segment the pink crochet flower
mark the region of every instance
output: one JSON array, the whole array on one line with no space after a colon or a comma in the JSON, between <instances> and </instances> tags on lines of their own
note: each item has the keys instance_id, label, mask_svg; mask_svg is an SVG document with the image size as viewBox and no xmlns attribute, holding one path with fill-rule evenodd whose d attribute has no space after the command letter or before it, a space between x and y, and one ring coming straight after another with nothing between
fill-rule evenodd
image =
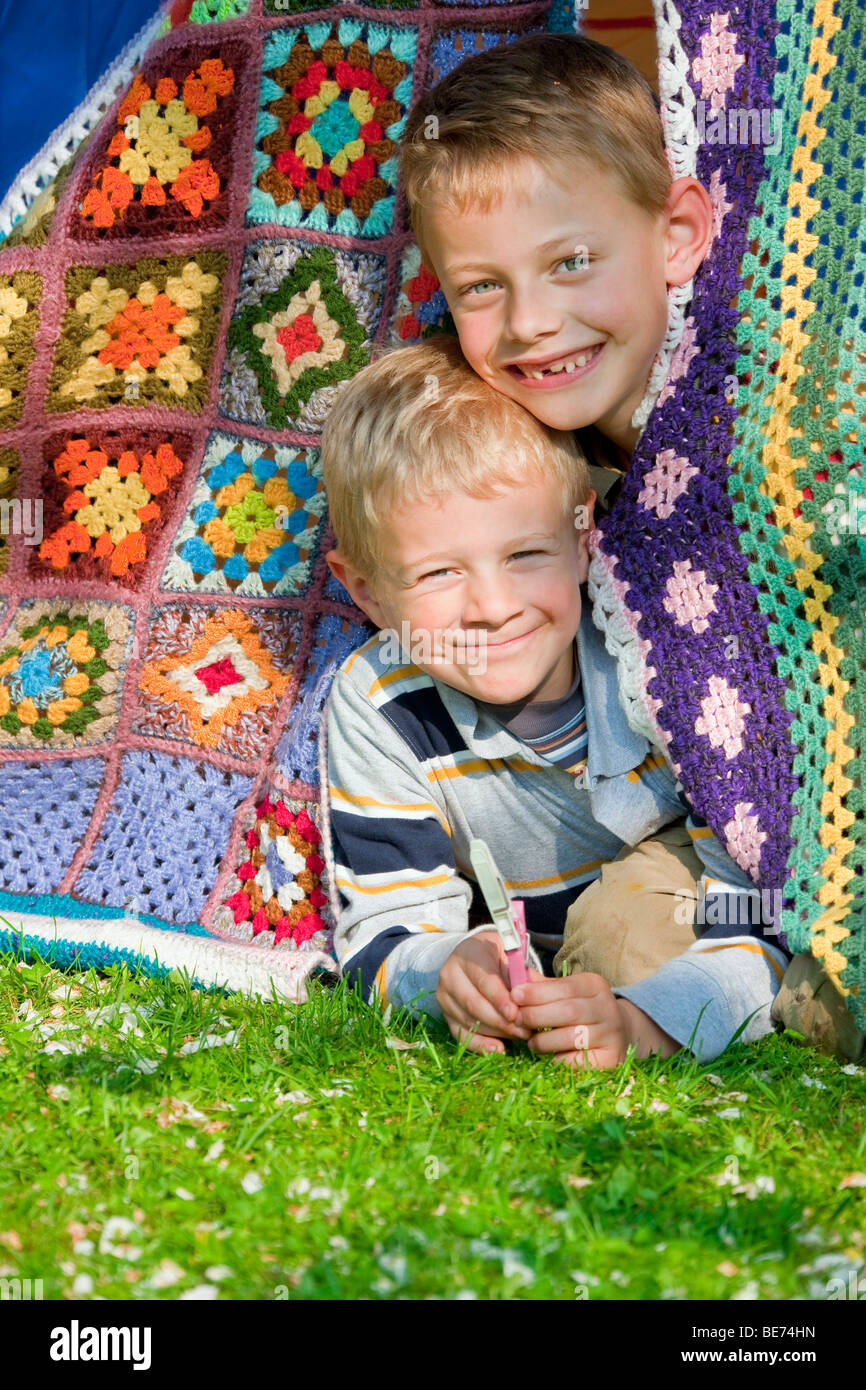
<instances>
[{"instance_id":1,"label":"pink crochet flower","mask_svg":"<svg viewBox=\"0 0 866 1390\"><path fill-rule=\"evenodd\" d=\"M736 52L736 35L728 31L729 14L714 13L710 20L710 30L701 36L701 55L692 62L692 74L695 79L700 80L703 98L709 97L711 112L715 115L723 108L726 94L733 86L737 70L745 61L744 55Z\"/></svg>"},{"instance_id":2,"label":"pink crochet flower","mask_svg":"<svg viewBox=\"0 0 866 1390\"><path fill-rule=\"evenodd\" d=\"M758 870L761 848L768 835L759 829L759 820L752 803L738 802L734 809L734 816L724 827L724 834L727 847L732 858L747 872L754 875Z\"/></svg>"},{"instance_id":3,"label":"pink crochet flower","mask_svg":"<svg viewBox=\"0 0 866 1390\"><path fill-rule=\"evenodd\" d=\"M719 169L714 169L710 179L708 192L712 203L713 211L713 245L721 233L723 219L734 207L734 203L728 203L726 199L727 186L721 182L721 178Z\"/></svg>"},{"instance_id":4,"label":"pink crochet flower","mask_svg":"<svg viewBox=\"0 0 866 1390\"><path fill-rule=\"evenodd\" d=\"M738 691L723 678L715 675L709 678L709 694L701 702L702 716L695 721L695 731L708 737L713 747L722 747L727 760L736 756L743 748L742 734L745 727L744 715L751 712L751 705L739 700Z\"/></svg>"},{"instance_id":5,"label":"pink crochet flower","mask_svg":"<svg viewBox=\"0 0 866 1390\"><path fill-rule=\"evenodd\" d=\"M674 561L673 574L666 582L668 597L663 600L663 608L672 615L679 626L690 624L695 633L703 633L709 625L707 614L717 611L713 597L720 586L708 581L704 570L692 570L691 560L682 561Z\"/></svg>"},{"instance_id":6,"label":"pink crochet flower","mask_svg":"<svg viewBox=\"0 0 866 1390\"><path fill-rule=\"evenodd\" d=\"M690 478L698 473L699 469L691 464L687 458L676 455L674 449L665 449L657 454L654 468L645 475L644 485L637 499L647 510L652 510L661 520L671 516L677 498L687 490Z\"/></svg>"},{"instance_id":7,"label":"pink crochet flower","mask_svg":"<svg viewBox=\"0 0 866 1390\"><path fill-rule=\"evenodd\" d=\"M696 343L696 330L693 318L689 316L685 321L681 339L671 359L667 379L658 399L658 405L663 404L668 398L674 394L674 384L687 373L691 360L700 353L700 348Z\"/></svg>"}]
</instances>

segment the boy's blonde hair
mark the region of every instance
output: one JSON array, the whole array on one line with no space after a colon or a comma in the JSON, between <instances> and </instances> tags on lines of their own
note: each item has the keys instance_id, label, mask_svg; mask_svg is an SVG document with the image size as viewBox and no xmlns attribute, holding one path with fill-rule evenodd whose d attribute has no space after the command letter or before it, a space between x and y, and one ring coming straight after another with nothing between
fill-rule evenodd
<instances>
[{"instance_id":1,"label":"boy's blonde hair","mask_svg":"<svg viewBox=\"0 0 866 1390\"><path fill-rule=\"evenodd\" d=\"M429 265L423 239L423 212L433 201L438 209L458 213L470 206L486 211L502 194L504 184L513 177L515 161L532 157L557 182L576 162L604 170L618 181L624 194L652 215L663 211L672 182L657 99L647 81L629 61L604 45L578 35L542 33L499 45L465 60L419 100L409 114L400 148L401 169L414 235Z\"/></svg>"},{"instance_id":2,"label":"boy's blonde hair","mask_svg":"<svg viewBox=\"0 0 866 1390\"><path fill-rule=\"evenodd\" d=\"M417 345L388 350L340 389L328 413L321 443L321 459L331 521L342 554L371 583L383 574L388 560L382 548L382 525L397 506L432 495L464 491L475 497L491 496L497 486L525 479L528 474L554 477L561 490L564 515L569 515L588 498L590 480L585 458L573 435L547 426L518 404L487 384L467 364L455 337L441 333Z\"/></svg>"}]
</instances>

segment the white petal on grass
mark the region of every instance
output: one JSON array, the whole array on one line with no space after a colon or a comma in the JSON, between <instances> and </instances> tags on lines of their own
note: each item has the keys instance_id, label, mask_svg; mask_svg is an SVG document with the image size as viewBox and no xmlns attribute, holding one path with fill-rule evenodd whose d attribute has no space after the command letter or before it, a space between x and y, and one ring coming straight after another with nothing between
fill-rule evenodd
<instances>
[{"instance_id":1,"label":"white petal on grass","mask_svg":"<svg viewBox=\"0 0 866 1390\"><path fill-rule=\"evenodd\" d=\"M301 1090L294 1090L284 1093L280 1092L277 1087L275 1098L275 1105L280 1106L286 1103L297 1105L311 1104L311 1098Z\"/></svg>"},{"instance_id":2,"label":"white petal on grass","mask_svg":"<svg viewBox=\"0 0 866 1390\"><path fill-rule=\"evenodd\" d=\"M183 1187L175 1188L175 1195L185 1201L195 1201L195 1195Z\"/></svg>"},{"instance_id":3,"label":"white petal on grass","mask_svg":"<svg viewBox=\"0 0 866 1390\"><path fill-rule=\"evenodd\" d=\"M224 1143L223 1139L217 1139L210 1147L205 1155L205 1161L214 1160L219 1158L223 1151Z\"/></svg>"},{"instance_id":4,"label":"white petal on grass","mask_svg":"<svg viewBox=\"0 0 866 1390\"><path fill-rule=\"evenodd\" d=\"M111 1254L116 1258L131 1261L137 1260L142 1253L141 1249L130 1244L124 1238L139 1230L133 1221L121 1216L112 1216L107 1218L100 1235L98 1248L100 1254Z\"/></svg>"},{"instance_id":5,"label":"white petal on grass","mask_svg":"<svg viewBox=\"0 0 866 1390\"><path fill-rule=\"evenodd\" d=\"M261 1190L264 1186L264 1182L260 1175L254 1171L250 1171L245 1174L241 1181L241 1185L243 1189L248 1195L252 1195Z\"/></svg>"},{"instance_id":6,"label":"white petal on grass","mask_svg":"<svg viewBox=\"0 0 866 1390\"><path fill-rule=\"evenodd\" d=\"M858 1067L854 1063L850 1063L840 1068L841 1072L846 1075L853 1076L862 1074L862 1069Z\"/></svg>"},{"instance_id":7,"label":"white petal on grass","mask_svg":"<svg viewBox=\"0 0 866 1390\"><path fill-rule=\"evenodd\" d=\"M88 1295L93 1292L94 1285L92 1277L86 1273L79 1273L75 1278L72 1287L73 1293L79 1297Z\"/></svg>"},{"instance_id":8,"label":"white petal on grass","mask_svg":"<svg viewBox=\"0 0 866 1390\"><path fill-rule=\"evenodd\" d=\"M217 1300L219 1293L219 1288L215 1285L202 1284L185 1291L179 1295L179 1301L208 1301Z\"/></svg>"},{"instance_id":9,"label":"white petal on grass","mask_svg":"<svg viewBox=\"0 0 866 1390\"><path fill-rule=\"evenodd\" d=\"M737 1107L730 1107L716 1111L717 1118L730 1119L741 1117L742 1113L741 1109Z\"/></svg>"},{"instance_id":10,"label":"white petal on grass","mask_svg":"<svg viewBox=\"0 0 866 1390\"><path fill-rule=\"evenodd\" d=\"M175 1262L169 1259L163 1259L158 1267L152 1274L147 1282L150 1287L157 1288L171 1287L187 1276L185 1271Z\"/></svg>"},{"instance_id":11,"label":"white petal on grass","mask_svg":"<svg viewBox=\"0 0 866 1390\"><path fill-rule=\"evenodd\" d=\"M810 1076L805 1073L801 1075L800 1080L802 1084L808 1087L813 1087L819 1089L827 1089L826 1085L819 1078Z\"/></svg>"},{"instance_id":12,"label":"white petal on grass","mask_svg":"<svg viewBox=\"0 0 866 1390\"><path fill-rule=\"evenodd\" d=\"M208 1280L218 1283L230 1277L233 1273L233 1269L225 1265L213 1265L205 1268L205 1275Z\"/></svg>"},{"instance_id":13,"label":"white petal on grass","mask_svg":"<svg viewBox=\"0 0 866 1390\"><path fill-rule=\"evenodd\" d=\"M73 1245L73 1254L80 1256L88 1256L93 1254L96 1247L92 1240L86 1238L75 1242Z\"/></svg>"},{"instance_id":14,"label":"white petal on grass","mask_svg":"<svg viewBox=\"0 0 866 1390\"><path fill-rule=\"evenodd\" d=\"M396 1050L400 1051L417 1049L422 1047L422 1042L408 1042L394 1035L389 1035L386 1039L386 1047L392 1050Z\"/></svg>"},{"instance_id":15,"label":"white petal on grass","mask_svg":"<svg viewBox=\"0 0 866 1390\"><path fill-rule=\"evenodd\" d=\"M179 1055L188 1055L204 1049L225 1045L233 1045L239 1033L239 1029L234 1029L223 1035L219 1035L210 1033L199 1039L193 1039L181 1046L178 1050Z\"/></svg>"}]
</instances>

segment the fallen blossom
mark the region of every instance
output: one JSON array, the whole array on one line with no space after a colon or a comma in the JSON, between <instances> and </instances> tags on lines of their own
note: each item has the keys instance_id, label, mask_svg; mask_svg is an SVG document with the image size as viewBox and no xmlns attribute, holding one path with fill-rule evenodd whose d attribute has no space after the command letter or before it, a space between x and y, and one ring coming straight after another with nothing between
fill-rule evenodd
<instances>
[{"instance_id":1,"label":"fallen blossom","mask_svg":"<svg viewBox=\"0 0 866 1390\"><path fill-rule=\"evenodd\" d=\"M573 1174L566 1176L566 1184L573 1188L579 1189L592 1184L593 1179Z\"/></svg>"},{"instance_id":2,"label":"fallen blossom","mask_svg":"<svg viewBox=\"0 0 866 1390\"><path fill-rule=\"evenodd\" d=\"M101 1233L99 1243L99 1254L111 1254L115 1258L133 1261L138 1259L142 1253L141 1249L126 1242L123 1238L137 1231L136 1224L127 1218L119 1216L112 1216L106 1220ZM120 1243L114 1244L119 1236Z\"/></svg>"},{"instance_id":3,"label":"fallen blossom","mask_svg":"<svg viewBox=\"0 0 866 1390\"><path fill-rule=\"evenodd\" d=\"M243 1189L248 1195L252 1195L261 1190L264 1186L264 1182L260 1175L254 1171L247 1172L241 1181L241 1185Z\"/></svg>"},{"instance_id":4,"label":"fallen blossom","mask_svg":"<svg viewBox=\"0 0 866 1390\"><path fill-rule=\"evenodd\" d=\"M819 1089L827 1089L826 1085L819 1078L809 1076L805 1073L801 1075L800 1080L802 1084L808 1087L813 1087Z\"/></svg>"},{"instance_id":5,"label":"fallen blossom","mask_svg":"<svg viewBox=\"0 0 866 1390\"><path fill-rule=\"evenodd\" d=\"M386 1047L393 1050L414 1050L422 1047L422 1043L417 1041L415 1042L409 1042L392 1035L386 1036Z\"/></svg>"},{"instance_id":6,"label":"fallen blossom","mask_svg":"<svg viewBox=\"0 0 866 1390\"><path fill-rule=\"evenodd\" d=\"M860 1172L855 1172L845 1176L839 1184L839 1190L847 1188L862 1187L866 1187L866 1173Z\"/></svg>"},{"instance_id":7,"label":"fallen blossom","mask_svg":"<svg viewBox=\"0 0 866 1390\"><path fill-rule=\"evenodd\" d=\"M223 1265L213 1265L206 1268L205 1273L206 1278L217 1283L232 1276L233 1271L230 1267Z\"/></svg>"},{"instance_id":8,"label":"fallen blossom","mask_svg":"<svg viewBox=\"0 0 866 1390\"><path fill-rule=\"evenodd\" d=\"M171 1287L185 1277L185 1271L175 1262L169 1259L163 1259L158 1267L151 1275L148 1281L148 1285L154 1288L160 1288Z\"/></svg>"},{"instance_id":9,"label":"fallen blossom","mask_svg":"<svg viewBox=\"0 0 866 1390\"><path fill-rule=\"evenodd\" d=\"M280 1092L278 1088L276 1088L275 1103L279 1107L286 1103L297 1105L307 1104L311 1103L311 1098L300 1090L294 1090L284 1093Z\"/></svg>"},{"instance_id":10,"label":"fallen blossom","mask_svg":"<svg viewBox=\"0 0 866 1390\"><path fill-rule=\"evenodd\" d=\"M185 1291L179 1295L179 1301L205 1301L218 1299L219 1290L216 1285L206 1285L198 1285L190 1289Z\"/></svg>"},{"instance_id":11,"label":"fallen blossom","mask_svg":"<svg viewBox=\"0 0 866 1390\"><path fill-rule=\"evenodd\" d=\"M179 1055L188 1055L204 1049L225 1045L233 1045L239 1033L240 1029L234 1029L223 1035L207 1034L203 1038L193 1039L184 1043L178 1050Z\"/></svg>"},{"instance_id":12,"label":"fallen blossom","mask_svg":"<svg viewBox=\"0 0 866 1390\"><path fill-rule=\"evenodd\" d=\"M178 1187L175 1191L176 1196L185 1201L191 1201L195 1200L195 1195L183 1187Z\"/></svg>"},{"instance_id":13,"label":"fallen blossom","mask_svg":"<svg viewBox=\"0 0 866 1390\"><path fill-rule=\"evenodd\" d=\"M205 1161L215 1160L222 1154L224 1146L224 1141L218 1138L210 1147L205 1155Z\"/></svg>"}]
</instances>

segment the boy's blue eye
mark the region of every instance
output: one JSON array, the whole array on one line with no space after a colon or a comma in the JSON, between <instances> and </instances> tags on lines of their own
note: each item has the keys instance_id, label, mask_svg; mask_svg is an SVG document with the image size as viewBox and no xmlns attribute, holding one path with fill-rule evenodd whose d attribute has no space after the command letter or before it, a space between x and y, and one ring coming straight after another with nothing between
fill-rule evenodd
<instances>
[{"instance_id":1,"label":"boy's blue eye","mask_svg":"<svg viewBox=\"0 0 866 1390\"><path fill-rule=\"evenodd\" d=\"M467 294L471 294L476 291L483 289L487 287L495 286L496 282L489 280L485 280L469 286L463 293Z\"/></svg>"},{"instance_id":2,"label":"boy's blue eye","mask_svg":"<svg viewBox=\"0 0 866 1390\"><path fill-rule=\"evenodd\" d=\"M574 263L573 269L584 269L588 268L589 258L585 253L580 253L563 259L560 264L567 267L570 263Z\"/></svg>"}]
</instances>

